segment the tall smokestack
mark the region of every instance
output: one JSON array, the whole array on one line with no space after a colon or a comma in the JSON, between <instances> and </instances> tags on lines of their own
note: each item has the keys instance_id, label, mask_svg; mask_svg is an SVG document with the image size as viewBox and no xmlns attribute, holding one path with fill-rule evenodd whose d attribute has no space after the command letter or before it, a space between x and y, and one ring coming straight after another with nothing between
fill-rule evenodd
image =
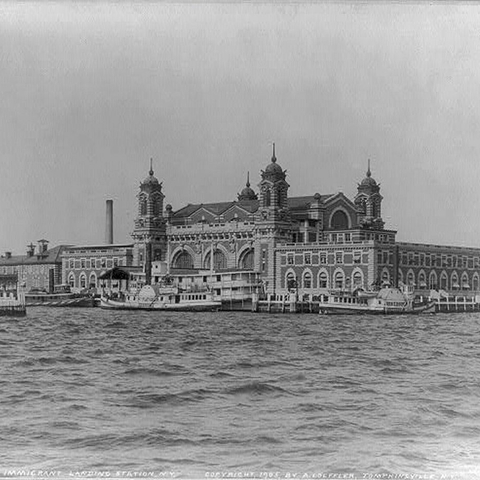
<instances>
[{"instance_id":1,"label":"tall smokestack","mask_svg":"<svg viewBox=\"0 0 480 480\"><path fill-rule=\"evenodd\" d=\"M108 244L113 244L113 200L106 200L106 222L105 239L105 243Z\"/></svg>"}]
</instances>

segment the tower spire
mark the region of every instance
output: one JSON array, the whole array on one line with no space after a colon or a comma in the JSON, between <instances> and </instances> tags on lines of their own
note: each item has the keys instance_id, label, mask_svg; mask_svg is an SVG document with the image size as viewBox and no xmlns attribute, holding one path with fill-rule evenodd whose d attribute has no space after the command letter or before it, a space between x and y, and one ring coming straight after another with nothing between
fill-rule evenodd
<instances>
[{"instance_id":1,"label":"tower spire","mask_svg":"<svg viewBox=\"0 0 480 480\"><path fill-rule=\"evenodd\" d=\"M366 172L367 177L371 177L370 163L370 159L368 159L368 167L367 174Z\"/></svg>"},{"instance_id":2,"label":"tower spire","mask_svg":"<svg viewBox=\"0 0 480 480\"><path fill-rule=\"evenodd\" d=\"M276 160L275 151L275 142L273 142L273 150L272 157L271 161L274 163L275 163L277 159Z\"/></svg>"},{"instance_id":3,"label":"tower spire","mask_svg":"<svg viewBox=\"0 0 480 480\"><path fill-rule=\"evenodd\" d=\"M250 187L249 176L249 171L247 171L247 179L246 186L249 187Z\"/></svg>"},{"instance_id":4,"label":"tower spire","mask_svg":"<svg viewBox=\"0 0 480 480\"><path fill-rule=\"evenodd\" d=\"M154 173L153 168L153 158L150 158L150 169L149 173L152 177Z\"/></svg>"}]
</instances>

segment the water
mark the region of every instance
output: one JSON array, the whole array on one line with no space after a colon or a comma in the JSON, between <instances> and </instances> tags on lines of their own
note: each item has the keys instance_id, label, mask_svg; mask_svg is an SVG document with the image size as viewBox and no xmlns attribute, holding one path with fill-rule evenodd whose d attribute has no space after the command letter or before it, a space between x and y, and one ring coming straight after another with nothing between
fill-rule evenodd
<instances>
[{"instance_id":1,"label":"water","mask_svg":"<svg viewBox=\"0 0 480 480\"><path fill-rule=\"evenodd\" d=\"M14 475L6 469L48 470L67 475L169 476L203 478L262 477L341 478L480 478L480 313L425 316L333 317L313 315L276 315L245 313L197 313L113 312L96 309L64 309L30 308L26 319L0 319L0 475Z\"/></svg>"}]
</instances>

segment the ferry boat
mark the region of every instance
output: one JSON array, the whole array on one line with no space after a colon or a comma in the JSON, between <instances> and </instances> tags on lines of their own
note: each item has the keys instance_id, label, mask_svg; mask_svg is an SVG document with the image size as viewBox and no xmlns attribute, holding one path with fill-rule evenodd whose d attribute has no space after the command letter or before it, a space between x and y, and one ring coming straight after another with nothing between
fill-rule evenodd
<instances>
[{"instance_id":1,"label":"ferry boat","mask_svg":"<svg viewBox=\"0 0 480 480\"><path fill-rule=\"evenodd\" d=\"M417 302L414 298L413 291L404 290L403 291L398 288L389 286L385 286L379 290L371 292L365 292L360 290L353 292L332 291L327 295L320 295L319 310L320 314L404 314L435 313L435 301Z\"/></svg>"},{"instance_id":2,"label":"ferry boat","mask_svg":"<svg viewBox=\"0 0 480 480\"><path fill-rule=\"evenodd\" d=\"M60 307L94 307L95 303L94 299L91 295L82 293L72 293L69 285L57 285L54 289L54 293L50 294L44 291L31 291L25 294L25 302L27 305L32 307L37 306Z\"/></svg>"},{"instance_id":3,"label":"ferry boat","mask_svg":"<svg viewBox=\"0 0 480 480\"><path fill-rule=\"evenodd\" d=\"M209 291L181 291L177 286L163 286L159 284L144 285L138 293L119 293L111 296L107 294L102 295L100 299L100 307L104 309L129 310L157 310L180 311L214 311L220 309L222 302L214 299L213 292Z\"/></svg>"}]
</instances>

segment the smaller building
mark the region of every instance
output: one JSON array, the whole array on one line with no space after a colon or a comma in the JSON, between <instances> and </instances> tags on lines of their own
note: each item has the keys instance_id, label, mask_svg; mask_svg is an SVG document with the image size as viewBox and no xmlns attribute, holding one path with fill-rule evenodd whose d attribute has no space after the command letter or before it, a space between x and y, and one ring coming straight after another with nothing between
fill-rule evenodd
<instances>
[{"instance_id":1,"label":"smaller building","mask_svg":"<svg viewBox=\"0 0 480 480\"><path fill-rule=\"evenodd\" d=\"M72 291L77 292L88 289L96 292L96 289L100 287L99 282L99 277L109 270L115 267L132 266L133 262L133 244L100 244L98 245L80 245L71 247L65 250L62 256L62 276L63 282L70 285Z\"/></svg>"},{"instance_id":2,"label":"smaller building","mask_svg":"<svg viewBox=\"0 0 480 480\"><path fill-rule=\"evenodd\" d=\"M62 282L62 254L69 245L61 245L48 249L48 240L42 239L37 242L37 249L33 243L28 245L26 255L12 255L11 252L6 252L4 256L0 257L0 275L4 276L2 282L1 287L7 290L12 290L13 278L18 279L19 286L24 292L37 291L44 291L49 293L53 293L55 286Z\"/></svg>"}]
</instances>

